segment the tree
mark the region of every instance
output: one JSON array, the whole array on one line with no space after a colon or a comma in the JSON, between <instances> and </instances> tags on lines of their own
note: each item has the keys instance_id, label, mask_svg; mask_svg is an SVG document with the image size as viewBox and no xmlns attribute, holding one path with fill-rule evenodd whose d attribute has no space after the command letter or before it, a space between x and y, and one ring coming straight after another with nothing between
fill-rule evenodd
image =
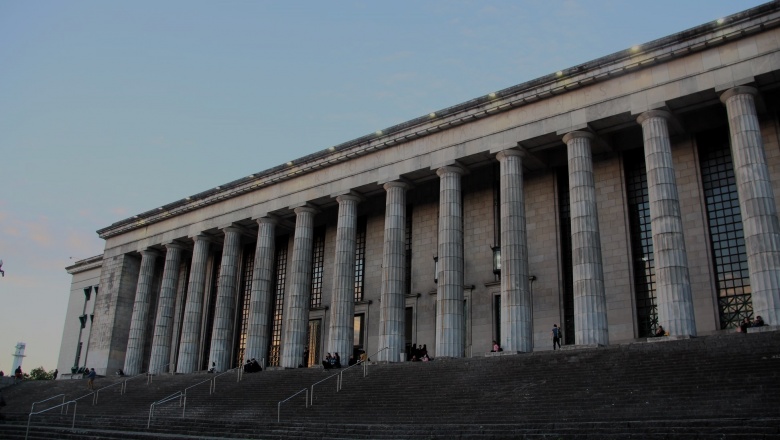
<instances>
[{"instance_id":1,"label":"tree","mask_svg":"<svg viewBox=\"0 0 780 440\"><path fill-rule=\"evenodd\" d=\"M25 374L25 379L30 380L53 380L54 376L53 371L48 372L41 366L30 370L29 374Z\"/></svg>"}]
</instances>

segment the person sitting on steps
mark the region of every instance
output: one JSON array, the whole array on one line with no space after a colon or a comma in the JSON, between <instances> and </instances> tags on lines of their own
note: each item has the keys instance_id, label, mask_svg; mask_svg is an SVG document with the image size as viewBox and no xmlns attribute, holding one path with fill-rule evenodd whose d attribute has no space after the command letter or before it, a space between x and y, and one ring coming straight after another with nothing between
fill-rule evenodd
<instances>
[{"instance_id":1,"label":"person sitting on steps","mask_svg":"<svg viewBox=\"0 0 780 440\"><path fill-rule=\"evenodd\" d=\"M502 352L503 350L497 342L496 340L493 340L491 353L492 352Z\"/></svg>"},{"instance_id":2,"label":"person sitting on steps","mask_svg":"<svg viewBox=\"0 0 780 440\"><path fill-rule=\"evenodd\" d=\"M667 335L665 330L664 330L663 326L659 325L655 333L655 337L660 337L665 336Z\"/></svg>"},{"instance_id":3,"label":"person sitting on steps","mask_svg":"<svg viewBox=\"0 0 780 440\"><path fill-rule=\"evenodd\" d=\"M756 316L756 317L752 324L752 327L761 327L765 325L763 318L759 315L760 316Z\"/></svg>"}]
</instances>

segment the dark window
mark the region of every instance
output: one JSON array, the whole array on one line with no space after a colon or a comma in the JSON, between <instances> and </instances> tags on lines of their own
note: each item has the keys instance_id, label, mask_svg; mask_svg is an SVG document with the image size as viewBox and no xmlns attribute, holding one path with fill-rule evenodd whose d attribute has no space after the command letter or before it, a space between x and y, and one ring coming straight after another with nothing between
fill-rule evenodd
<instances>
[{"instance_id":1,"label":"dark window","mask_svg":"<svg viewBox=\"0 0 780 440\"><path fill-rule=\"evenodd\" d=\"M721 329L735 328L742 319L753 317L750 282L749 278L742 221L730 148L728 132L726 128L702 133L697 136L699 151L702 180L715 273L717 278L717 289Z\"/></svg>"},{"instance_id":2,"label":"dark window","mask_svg":"<svg viewBox=\"0 0 780 440\"><path fill-rule=\"evenodd\" d=\"M410 204L406 206L405 229L405 294L411 294L412 279L411 275L412 255L412 219L413 205Z\"/></svg>"},{"instance_id":3,"label":"dark window","mask_svg":"<svg viewBox=\"0 0 780 440\"><path fill-rule=\"evenodd\" d=\"M561 260L563 272L563 306L564 312L563 333L565 346L566 345L575 343L574 306L573 283L573 268L571 234L570 201L568 174L568 169L558 169L557 176L560 228L561 246Z\"/></svg>"},{"instance_id":4,"label":"dark window","mask_svg":"<svg viewBox=\"0 0 780 440\"><path fill-rule=\"evenodd\" d=\"M310 308L318 308L322 306L322 292L324 261L325 235L325 227L315 228L313 242L312 271L311 285Z\"/></svg>"},{"instance_id":5,"label":"dark window","mask_svg":"<svg viewBox=\"0 0 780 440\"><path fill-rule=\"evenodd\" d=\"M501 345L501 295L494 295L494 326L495 340Z\"/></svg>"},{"instance_id":6,"label":"dark window","mask_svg":"<svg viewBox=\"0 0 780 440\"><path fill-rule=\"evenodd\" d=\"M85 314L80 316L79 315L80 326L81 324L81 329L84 329L87 321L87 315Z\"/></svg>"},{"instance_id":7,"label":"dark window","mask_svg":"<svg viewBox=\"0 0 780 440\"><path fill-rule=\"evenodd\" d=\"M83 289L85 297L85 301L89 301L91 296L92 288L92 286L88 287Z\"/></svg>"},{"instance_id":8,"label":"dark window","mask_svg":"<svg viewBox=\"0 0 780 440\"><path fill-rule=\"evenodd\" d=\"M286 280L287 259L288 253L288 237L285 237L277 242L275 261L276 265L275 278L274 297L270 345L269 365L277 367L280 363L281 334L283 319L283 309Z\"/></svg>"},{"instance_id":9,"label":"dark window","mask_svg":"<svg viewBox=\"0 0 780 440\"><path fill-rule=\"evenodd\" d=\"M642 149L630 151L624 158L626 183L634 276L634 286L636 298L636 307L638 330L638 337L648 337L653 336L658 325L657 304L655 288L655 272L647 178L644 154Z\"/></svg>"},{"instance_id":10,"label":"dark window","mask_svg":"<svg viewBox=\"0 0 780 440\"><path fill-rule=\"evenodd\" d=\"M237 346L235 351L236 355L234 362L234 366L242 365L246 346L247 331L251 299L251 291L253 279L254 255L255 245L248 245L244 247L243 260L244 264L242 277L243 281L243 289L240 290L238 302L240 308L238 328Z\"/></svg>"},{"instance_id":11,"label":"dark window","mask_svg":"<svg viewBox=\"0 0 780 440\"><path fill-rule=\"evenodd\" d=\"M77 351L74 363L74 367L78 367L80 362L80 358L82 350L83 344L82 342L79 342L77 347Z\"/></svg>"},{"instance_id":12,"label":"dark window","mask_svg":"<svg viewBox=\"0 0 780 440\"><path fill-rule=\"evenodd\" d=\"M210 368L209 363L210 350L212 334L212 328L215 314L217 294L219 285L219 279L221 268L221 256L217 256L213 262L213 274L208 304L206 319L204 327L204 341L202 355L201 369L206 370Z\"/></svg>"},{"instance_id":13,"label":"dark window","mask_svg":"<svg viewBox=\"0 0 780 440\"><path fill-rule=\"evenodd\" d=\"M356 243L356 249L354 291L354 301L359 302L363 300L364 292L365 259L366 245L366 239L367 221L365 217L361 217L357 220Z\"/></svg>"}]
</instances>

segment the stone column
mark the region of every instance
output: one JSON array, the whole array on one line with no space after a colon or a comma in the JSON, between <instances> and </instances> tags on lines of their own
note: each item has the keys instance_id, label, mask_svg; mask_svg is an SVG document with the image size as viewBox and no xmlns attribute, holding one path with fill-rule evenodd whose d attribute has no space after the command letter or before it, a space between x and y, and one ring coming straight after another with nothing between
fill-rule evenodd
<instances>
[{"instance_id":1,"label":"stone column","mask_svg":"<svg viewBox=\"0 0 780 440\"><path fill-rule=\"evenodd\" d=\"M752 294L753 316L761 316L768 325L780 325L780 231L775 200L760 130L754 98L757 93L755 88L742 86L730 89L721 95L721 100L727 108L731 138L731 148L742 217Z\"/></svg>"},{"instance_id":2,"label":"stone column","mask_svg":"<svg viewBox=\"0 0 780 440\"><path fill-rule=\"evenodd\" d=\"M466 170L459 166L445 166L438 169L437 173L440 178L439 226L438 231L438 255L439 267L437 293L436 357L462 357L464 353L464 277L463 220L461 197L461 177Z\"/></svg>"},{"instance_id":3,"label":"stone column","mask_svg":"<svg viewBox=\"0 0 780 440\"><path fill-rule=\"evenodd\" d=\"M333 286L331 301L331 318L329 327L328 352L333 353L339 353L340 357L346 360L353 351L354 329L354 307L357 213L357 205L363 199L359 196L351 194L337 196L339 207L334 265Z\"/></svg>"},{"instance_id":4,"label":"stone column","mask_svg":"<svg viewBox=\"0 0 780 440\"><path fill-rule=\"evenodd\" d=\"M575 131L564 136L563 140L567 145L570 200L575 325L575 345L609 345L604 281L596 198L591 149L591 143L596 137L589 132Z\"/></svg>"},{"instance_id":5,"label":"stone column","mask_svg":"<svg viewBox=\"0 0 780 440\"><path fill-rule=\"evenodd\" d=\"M251 292L249 318L244 361L254 358L261 362L265 358L269 344L271 321L271 309L273 300L275 249L275 229L278 219L266 217L257 220L259 227L255 254Z\"/></svg>"},{"instance_id":6,"label":"stone column","mask_svg":"<svg viewBox=\"0 0 780 440\"><path fill-rule=\"evenodd\" d=\"M177 368L177 373L192 373L198 369L198 352L203 310L203 297L205 288L209 246L212 240L208 237L203 235L199 235L194 238L194 247L188 286L188 290L181 335Z\"/></svg>"},{"instance_id":7,"label":"stone column","mask_svg":"<svg viewBox=\"0 0 780 440\"><path fill-rule=\"evenodd\" d=\"M406 192L409 187L407 183L399 181L386 182L383 186L387 193L386 198L381 291L379 336L379 345L378 349L389 348L379 354L379 360L395 362L400 360L399 354L405 350L405 239L406 217Z\"/></svg>"},{"instance_id":8,"label":"stone column","mask_svg":"<svg viewBox=\"0 0 780 440\"><path fill-rule=\"evenodd\" d=\"M636 121L642 125L647 176L656 279L656 292L659 324L664 326L670 335L696 336L696 328L686 249L685 245L681 212L669 137L667 121L672 115L664 111L653 110L641 114Z\"/></svg>"},{"instance_id":9,"label":"stone column","mask_svg":"<svg viewBox=\"0 0 780 440\"><path fill-rule=\"evenodd\" d=\"M171 335L173 329L172 325L178 277L180 268L182 246L174 243L165 245L167 249L159 300L151 353L149 365L149 372L156 374L163 372L167 369L169 361Z\"/></svg>"},{"instance_id":10,"label":"stone column","mask_svg":"<svg viewBox=\"0 0 780 440\"><path fill-rule=\"evenodd\" d=\"M237 298L239 263L241 247L241 229L231 226L223 229L225 235L219 275L219 279L211 341L209 360L209 365L214 365L217 371L225 371L233 367L230 357L234 333L234 327Z\"/></svg>"},{"instance_id":11,"label":"stone column","mask_svg":"<svg viewBox=\"0 0 780 440\"><path fill-rule=\"evenodd\" d=\"M531 296L528 277L528 259L522 161L526 152L512 149L499 152L497 156L500 166L501 271L501 347L507 351L533 352L533 338Z\"/></svg>"},{"instance_id":12,"label":"stone column","mask_svg":"<svg viewBox=\"0 0 780 440\"><path fill-rule=\"evenodd\" d=\"M156 256L160 255L156 251L150 250L142 250L141 265L134 303L130 329L124 366L123 370L126 375L134 375L140 373L142 368L150 299L152 292Z\"/></svg>"},{"instance_id":13,"label":"stone column","mask_svg":"<svg viewBox=\"0 0 780 440\"><path fill-rule=\"evenodd\" d=\"M316 209L307 206L295 208L296 220L292 259L290 269L290 284L288 294L285 298L284 309L284 332L282 344L281 366L287 368L295 368L302 363L306 342L308 323L311 288L312 254L313 250L313 226Z\"/></svg>"},{"instance_id":14,"label":"stone column","mask_svg":"<svg viewBox=\"0 0 780 440\"><path fill-rule=\"evenodd\" d=\"M187 286L188 280L187 275L189 266L185 263L180 263L178 282L173 321L173 328L171 336L171 346L169 358L170 365L169 372L173 373L176 372L176 367L178 363L178 353L181 336L182 323L184 312L185 301L187 293Z\"/></svg>"}]
</instances>

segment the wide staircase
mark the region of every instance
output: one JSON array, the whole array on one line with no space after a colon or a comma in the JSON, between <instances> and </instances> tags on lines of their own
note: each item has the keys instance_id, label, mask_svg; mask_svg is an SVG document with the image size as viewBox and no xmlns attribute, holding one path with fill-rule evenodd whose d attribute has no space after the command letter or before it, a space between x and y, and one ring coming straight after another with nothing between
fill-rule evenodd
<instances>
[{"instance_id":1,"label":"wide staircase","mask_svg":"<svg viewBox=\"0 0 780 440\"><path fill-rule=\"evenodd\" d=\"M337 370L301 369L245 374L240 382L235 371L216 377L215 392L210 395L210 381L187 390L186 406L177 398L156 407L150 420L150 404L213 377L205 374L154 376L148 385L143 377L129 381L123 395L121 383L110 387L118 378L98 378L95 388L101 388L96 406L85 388L86 381L28 382L4 389L6 422L0 425L0 438L25 438L31 403L62 393L66 401L87 395L63 415L59 408L32 417L28 439L120 439L247 438L270 439L444 438L473 439L523 438L534 439L780 439L780 331L750 334L725 334L691 339L528 354L460 359L439 359L426 363L378 364L358 367L344 371L341 391L337 391ZM325 379L308 394L302 393L279 405L282 400ZM63 397L36 405L36 410L58 405Z\"/></svg>"}]
</instances>

